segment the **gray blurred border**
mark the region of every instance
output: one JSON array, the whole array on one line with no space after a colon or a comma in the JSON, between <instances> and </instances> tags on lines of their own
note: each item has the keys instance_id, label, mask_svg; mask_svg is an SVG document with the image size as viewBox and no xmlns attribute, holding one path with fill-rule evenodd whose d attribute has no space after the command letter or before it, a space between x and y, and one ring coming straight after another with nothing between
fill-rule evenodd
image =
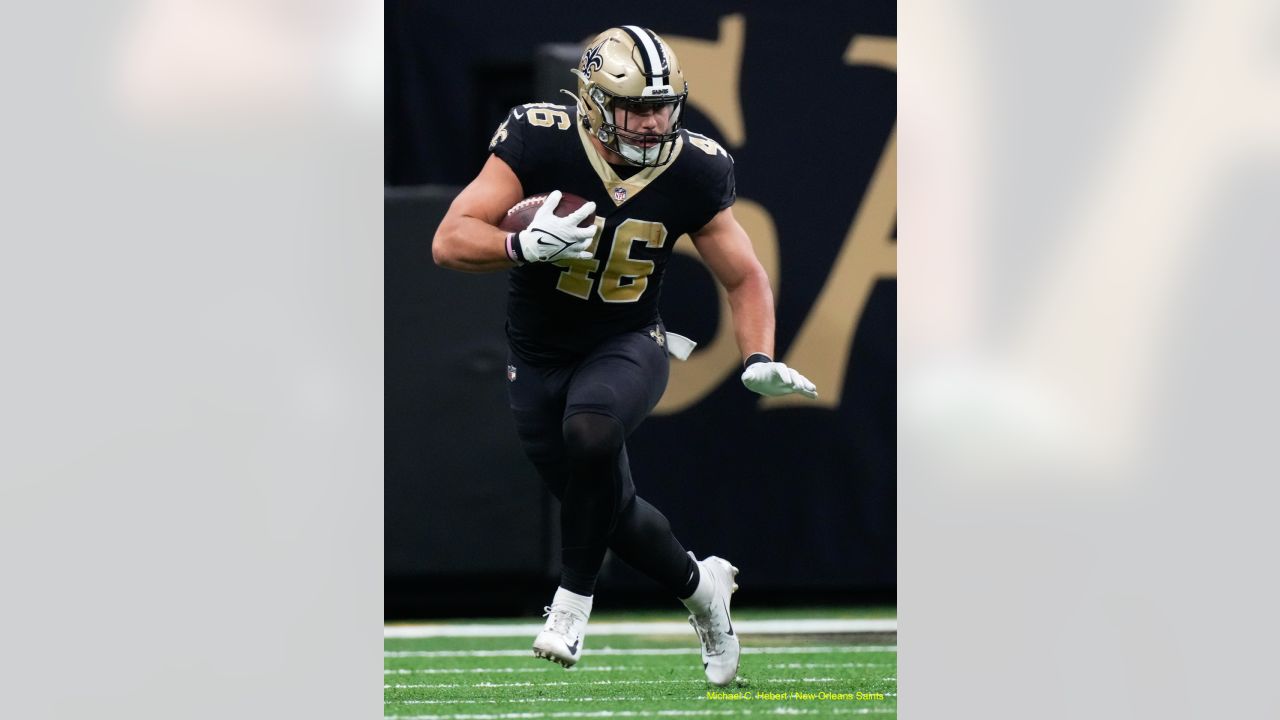
<instances>
[{"instance_id":1,"label":"gray blurred border","mask_svg":"<svg viewBox=\"0 0 1280 720\"><path fill-rule=\"evenodd\" d=\"M305 8L285 3L148 3L86 9L69 25L63 8L31 6L10 24L4 261L0 273L5 324L4 452L0 454L0 567L4 567L3 717L363 717L378 712L381 605L381 5L337 1ZM900 704L904 717L1270 717L1280 710L1268 684L1276 633L1274 420L1276 209L1280 178L1275 5L1263 2L1183 3L1008 4L903 2L899 32L901 117Z\"/></svg>"},{"instance_id":2,"label":"gray blurred border","mask_svg":"<svg viewBox=\"0 0 1280 720\"><path fill-rule=\"evenodd\" d=\"M1126 718L1271 717L1280 709L1268 683L1277 631L1275 466L1271 440L1277 396L1276 267L1280 188L1280 7L1272 3L948 3L905 0L900 7L900 319L900 706L903 717Z\"/></svg>"},{"instance_id":3,"label":"gray blurred border","mask_svg":"<svg viewBox=\"0 0 1280 720\"><path fill-rule=\"evenodd\" d=\"M375 718L381 710L382 307L381 4L359 2L174 3L159 1L74 9L35 5L11 13L8 29L4 238L0 291L4 306L3 449L0 453L1 716L8 718Z\"/></svg>"}]
</instances>

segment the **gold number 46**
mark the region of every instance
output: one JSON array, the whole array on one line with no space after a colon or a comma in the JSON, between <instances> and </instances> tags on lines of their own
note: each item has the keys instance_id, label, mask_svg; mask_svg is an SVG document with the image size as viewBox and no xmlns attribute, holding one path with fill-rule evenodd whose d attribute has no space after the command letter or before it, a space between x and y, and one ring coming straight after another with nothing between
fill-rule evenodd
<instances>
[{"instance_id":1,"label":"gold number 46","mask_svg":"<svg viewBox=\"0 0 1280 720\"><path fill-rule=\"evenodd\" d=\"M665 244L668 232L662 223L639 220L633 218L623 222L615 229L607 262L596 288L597 295L606 303L628 303L638 301L647 288L648 280L655 267L653 261L631 258L630 253L634 243L643 242L647 248L659 249ZM565 260L554 263L564 269L557 281L557 289L584 300L589 299L593 283L592 274L599 269L601 261L593 258L585 260ZM603 230L604 218L596 217L597 232L587 250L595 253Z\"/></svg>"}]
</instances>

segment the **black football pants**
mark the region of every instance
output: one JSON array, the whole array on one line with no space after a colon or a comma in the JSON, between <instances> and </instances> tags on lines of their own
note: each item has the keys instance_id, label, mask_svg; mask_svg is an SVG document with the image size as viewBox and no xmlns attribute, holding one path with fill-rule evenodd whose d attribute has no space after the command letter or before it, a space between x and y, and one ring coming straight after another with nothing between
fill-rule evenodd
<instances>
[{"instance_id":1,"label":"black football pants","mask_svg":"<svg viewBox=\"0 0 1280 720\"><path fill-rule=\"evenodd\" d=\"M668 382L669 362L666 351L654 337L657 325L611 337L579 361L558 365L529 365L511 352L508 388L509 401L523 448L554 496L561 500L562 586L578 594L591 595L606 549L682 598L692 594L697 578L696 567L672 533L668 521L657 509L636 495L624 442L657 404Z\"/></svg>"}]
</instances>

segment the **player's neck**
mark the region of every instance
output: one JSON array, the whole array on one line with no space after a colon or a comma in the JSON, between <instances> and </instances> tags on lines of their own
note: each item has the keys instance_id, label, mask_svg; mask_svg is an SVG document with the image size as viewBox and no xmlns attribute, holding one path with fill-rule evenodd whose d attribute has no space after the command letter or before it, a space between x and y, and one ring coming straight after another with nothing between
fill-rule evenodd
<instances>
[{"instance_id":1,"label":"player's neck","mask_svg":"<svg viewBox=\"0 0 1280 720\"><path fill-rule=\"evenodd\" d=\"M597 154L609 164L626 168L635 166L626 160L620 155L607 147L596 137L588 135L590 141Z\"/></svg>"}]
</instances>

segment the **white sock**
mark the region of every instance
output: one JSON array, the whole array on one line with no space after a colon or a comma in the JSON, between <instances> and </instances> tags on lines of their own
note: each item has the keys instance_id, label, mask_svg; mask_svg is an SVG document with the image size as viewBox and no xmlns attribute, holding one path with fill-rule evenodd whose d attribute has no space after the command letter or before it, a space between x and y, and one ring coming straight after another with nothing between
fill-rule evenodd
<instances>
[{"instance_id":1,"label":"white sock","mask_svg":"<svg viewBox=\"0 0 1280 720\"><path fill-rule=\"evenodd\" d=\"M552 601L552 606L557 607L563 607L569 609L585 618L589 617L591 611L593 598L592 596L585 596L574 593L562 587L558 587Z\"/></svg>"},{"instance_id":2,"label":"white sock","mask_svg":"<svg viewBox=\"0 0 1280 720\"><path fill-rule=\"evenodd\" d=\"M690 597L682 600L686 607L693 613L697 615L705 615L711 602L714 598L714 584L709 572L705 571L699 561L696 565L699 573L699 578L696 589Z\"/></svg>"}]
</instances>

